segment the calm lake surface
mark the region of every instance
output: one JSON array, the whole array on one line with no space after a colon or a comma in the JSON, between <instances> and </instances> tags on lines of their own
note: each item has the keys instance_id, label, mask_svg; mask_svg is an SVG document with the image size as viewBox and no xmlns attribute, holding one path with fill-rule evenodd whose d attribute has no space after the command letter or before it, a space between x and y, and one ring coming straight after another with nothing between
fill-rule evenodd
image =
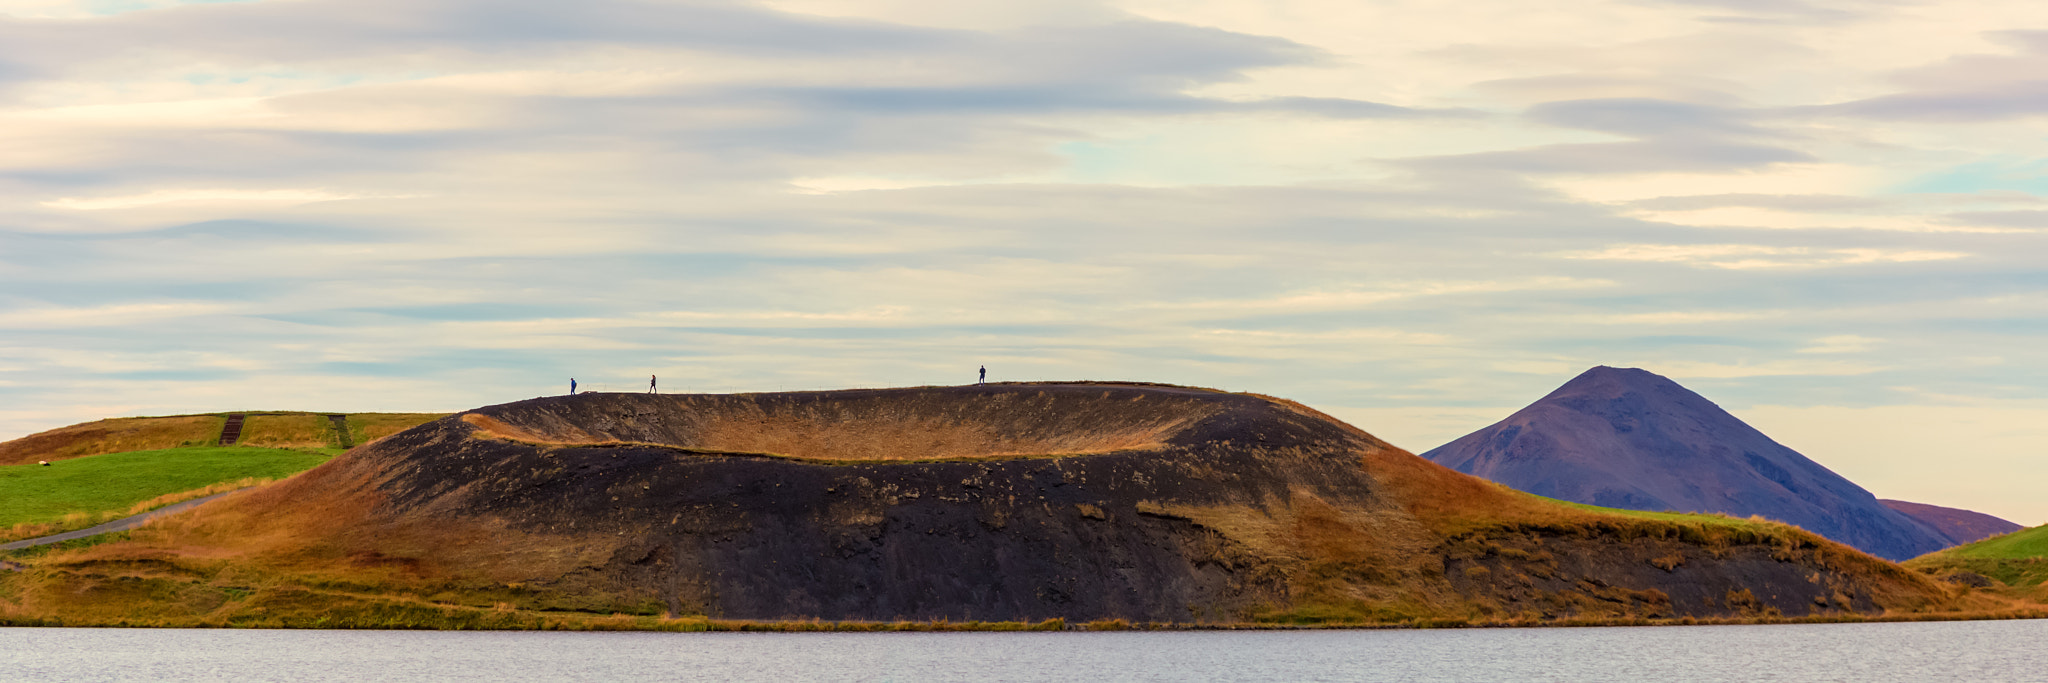
<instances>
[{"instance_id":1,"label":"calm lake surface","mask_svg":"<svg viewBox=\"0 0 2048 683\"><path fill-rule=\"evenodd\" d=\"M1395 631L1027 633L733 634L62 629L0 628L0 681L808 681L1447 681L2048 681L2048 620L1934 623Z\"/></svg>"}]
</instances>

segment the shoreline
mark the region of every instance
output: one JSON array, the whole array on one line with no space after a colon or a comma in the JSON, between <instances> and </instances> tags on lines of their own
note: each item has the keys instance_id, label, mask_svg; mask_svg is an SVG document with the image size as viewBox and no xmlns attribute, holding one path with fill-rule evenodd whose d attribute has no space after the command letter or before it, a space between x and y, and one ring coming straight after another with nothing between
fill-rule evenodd
<instances>
[{"instance_id":1,"label":"shoreline","mask_svg":"<svg viewBox=\"0 0 2048 683\"><path fill-rule=\"evenodd\" d=\"M21 618L0 616L0 628L125 628L341 630L712 632L842 633L867 632L1055 632L1174 631L1275 631L1559 628L1713 626L2032 620L2048 618L2048 609L1991 613L1841 614L1788 617L1777 616L1656 619L1632 618L1569 618L1546 620L1418 620L1384 623L1295 624L1246 622L1130 622L1118 619L1077 622L1055 619L1037 622L997 621L841 621L799 620L777 621L723 620L622 615L604 616L494 613L503 620L435 626L415 623L365 622L357 623L277 619L234 622L185 621L169 623L140 623L123 619L105 622L36 617Z\"/></svg>"}]
</instances>

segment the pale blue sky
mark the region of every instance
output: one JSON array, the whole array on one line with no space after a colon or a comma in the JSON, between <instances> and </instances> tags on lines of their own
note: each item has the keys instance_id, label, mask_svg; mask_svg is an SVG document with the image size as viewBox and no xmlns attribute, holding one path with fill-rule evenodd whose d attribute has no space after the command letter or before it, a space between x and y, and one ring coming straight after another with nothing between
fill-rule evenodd
<instances>
[{"instance_id":1,"label":"pale blue sky","mask_svg":"<svg viewBox=\"0 0 2048 683\"><path fill-rule=\"evenodd\" d=\"M1984 510L2030 525L2048 521L2048 502L2029 483L2048 477L2048 137L2048 15L2033 2L1586 2L1126 2L641 2L0 0L0 439L98 417L240 409L455 410L585 386L632 390L656 372L669 390L730 391L962 383L986 363L994 380L1130 379L1203 385L1299 398L1417 452L1489 424L1594 364L1642 367L1675 378L1882 496Z\"/></svg>"}]
</instances>

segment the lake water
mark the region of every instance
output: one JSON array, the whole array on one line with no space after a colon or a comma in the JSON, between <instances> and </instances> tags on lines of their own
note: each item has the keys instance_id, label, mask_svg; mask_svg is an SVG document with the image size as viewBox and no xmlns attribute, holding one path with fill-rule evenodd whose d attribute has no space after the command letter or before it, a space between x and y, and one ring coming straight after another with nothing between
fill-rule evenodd
<instances>
[{"instance_id":1,"label":"lake water","mask_svg":"<svg viewBox=\"0 0 2048 683\"><path fill-rule=\"evenodd\" d=\"M0 680L9 681L873 681L1631 681L2048 681L2048 620L1933 623L1379 631L1229 632L754 634L181 630L0 628Z\"/></svg>"}]
</instances>

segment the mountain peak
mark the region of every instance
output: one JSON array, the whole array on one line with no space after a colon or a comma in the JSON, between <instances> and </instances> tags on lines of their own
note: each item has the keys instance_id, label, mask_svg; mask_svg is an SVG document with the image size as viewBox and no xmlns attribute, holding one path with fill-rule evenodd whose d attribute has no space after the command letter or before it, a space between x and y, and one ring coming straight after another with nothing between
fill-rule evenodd
<instances>
[{"instance_id":1,"label":"mountain peak","mask_svg":"<svg viewBox=\"0 0 2048 683\"><path fill-rule=\"evenodd\" d=\"M1582 393L1635 390L1681 391L1692 393L1666 377L1640 368L1623 368L1602 365L1588 369L1564 384L1551 394Z\"/></svg>"},{"instance_id":2,"label":"mountain peak","mask_svg":"<svg viewBox=\"0 0 2048 683\"><path fill-rule=\"evenodd\" d=\"M1756 515L1787 522L1886 558L1903 559L1944 547L1949 537L1917 520L1879 503L1871 493L1758 431L1704 397L1667 378L1642 369L1599 366L1586 371L1501 422L1423 454L1439 464L1543 496L1603 506L1654 511L1713 512L1745 517Z\"/></svg>"}]
</instances>

